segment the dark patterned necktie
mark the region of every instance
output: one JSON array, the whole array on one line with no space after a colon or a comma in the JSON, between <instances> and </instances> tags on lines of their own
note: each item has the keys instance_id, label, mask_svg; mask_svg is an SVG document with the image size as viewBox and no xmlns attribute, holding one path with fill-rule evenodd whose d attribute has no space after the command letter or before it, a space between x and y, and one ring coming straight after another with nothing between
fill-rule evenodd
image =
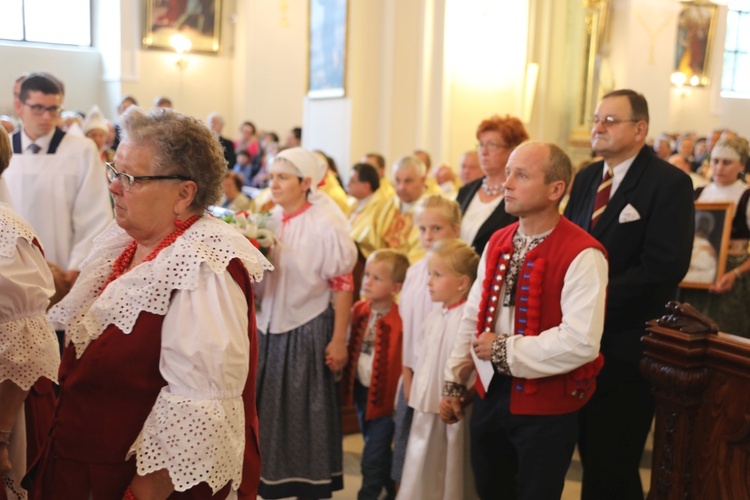
<instances>
[{"instance_id":1,"label":"dark patterned necktie","mask_svg":"<svg viewBox=\"0 0 750 500\"><path fill-rule=\"evenodd\" d=\"M611 193L613 172L611 168L607 167L607 171L602 180L598 188L595 200L594 208L592 214L590 228L593 228L606 208Z\"/></svg>"}]
</instances>

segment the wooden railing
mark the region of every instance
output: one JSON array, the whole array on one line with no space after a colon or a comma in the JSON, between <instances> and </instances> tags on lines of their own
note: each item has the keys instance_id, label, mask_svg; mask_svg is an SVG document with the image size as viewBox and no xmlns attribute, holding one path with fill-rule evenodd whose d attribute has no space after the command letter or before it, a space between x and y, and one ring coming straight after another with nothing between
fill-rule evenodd
<instances>
[{"instance_id":1,"label":"wooden railing","mask_svg":"<svg viewBox=\"0 0 750 500\"><path fill-rule=\"evenodd\" d=\"M671 302L664 317L650 322L644 337L645 356L641 363L641 371L653 382L656 407L651 484L648 499L653 500L672 499L721 500L750 499L750 339L719 333L716 324L693 309L690 305Z\"/></svg>"}]
</instances>

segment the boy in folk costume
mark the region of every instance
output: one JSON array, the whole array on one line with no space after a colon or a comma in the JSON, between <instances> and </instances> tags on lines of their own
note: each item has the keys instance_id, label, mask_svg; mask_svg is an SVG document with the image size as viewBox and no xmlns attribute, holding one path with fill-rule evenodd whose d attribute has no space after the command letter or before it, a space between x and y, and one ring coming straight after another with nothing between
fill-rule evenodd
<instances>
[{"instance_id":1,"label":"boy in folk costume","mask_svg":"<svg viewBox=\"0 0 750 500\"><path fill-rule=\"evenodd\" d=\"M471 421L471 454L478 495L484 499L516 498L535 499L560 498L577 437L577 412L588 401L595 389L595 378L604 361L598 352L603 328L607 275L605 249L593 238L559 214L558 205L570 181L572 168L568 156L554 144L528 143L518 147L511 155L506 168L507 176L504 186L507 212L519 217L519 222L498 231L493 235L481 258L477 278L470 292L455 345L445 373L441 417L447 422L456 422L463 417L463 397L469 377L476 366L479 381Z\"/></svg>"},{"instance_id":2,"label":"boy in folk costume","mask_svg":"<svg viewBox=\"0 0 750 500\"><path fill-rule=\"evenodd\" d=\"M372 253L366 263L362 286L363 299L354 305L348 346L349 362L345 368L342 382L345 403L350 404L354 401L365 443L362 455L361 469L363 477L358 499L378 499L384 487L391 499L395 494L395 486L390 477L392 455L391 446L394 430L393 412L398 383L402 368L402 322L394 299L401 289L409 263L406 255L392 250L379 250Z\"/></svg>"}]
</instances>

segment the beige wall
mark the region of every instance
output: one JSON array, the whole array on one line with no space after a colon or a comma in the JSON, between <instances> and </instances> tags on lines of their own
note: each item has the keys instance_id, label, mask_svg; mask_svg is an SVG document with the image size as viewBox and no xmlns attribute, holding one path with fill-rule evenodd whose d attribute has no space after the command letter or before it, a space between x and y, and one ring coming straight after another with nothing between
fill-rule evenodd
<instances>
[{"instance_id":1,"label":"beige wall","mask_svg":"<svg viewBox=\"0 0 750 500\"><path fill-rule=\"evenodd\" d=\"M37 71L46 71L52 73L64 82L66 87L66 96L64 104L67 109L79 109L87 111L90 106L99 101L101 93L101 56L95 49L57 48L48 48L40 45L10 44L0 43L0 59L2 66L0 73L0 114L12 114L13 95L12 90L15 79L21 74Z\"/></svg>"},{"instance_id":2,"label":"beige wall","mask_svg":"<svg viewBox=\"0 0 750 500\"><path fill-rule=\"evenodd\" d=\"M111 116L121 94L132 93L147 107L158 94L173 97L177 109L204 118L209 111L220 111L227 119L226 136L235 137L238 124L246 118L283 136L293 126L305 124L304 144L329 152L346 171L365 151L382 151L389 163L418 147L430 150L436 163L457 164L461 153L475 143L474 132L480 120L494 113L523 114L525 66L530 61L540 64L539 79L528 128L532 138L567 144L580 83L582 40L581 0L480 1L442 0L350 0L349 9L346 98L306 101L308 33L308 0L229 0L224 2L222 52L218 55L191 55L189 64L183 71L176 66L174 53L141 49L142 21L141 1L94 0L99 13L95 33L96 49L75 49L0 43L0 113L11 111L13 78L24 71L49 70L67 83L66 107L85 109L96 102ZM693 130L701 134L723 125L750 137L750 101L720 98L719 91L724 28L721 22L711 56L711 86L683 91L672 88L669 79L674 56L678 3L674 0L612 0L612 37L601 63L606 87L631 87L646 94L652 111L651 132ZM522 11L529 5L528 24ZM119 12L119 25L112 21ZM503 15L493 17L497 8Z\"/></svg>"},{"instance_id":3,"label":"beige wall","mask_svg":"<svg viewBox=\"0 0 750 500\"><path fill-rule=\"evenodd\" d=\"M237 0L237 14L235 55L232 65L232 74L228 80L228 95L231 99L232 108L226 112L232 118L234 130L243 120L251 120L260 130L272 130L279 134L282 141L289 130L302 124L303 102L307 84L308 0L287 0L283 2L259 0Z\"/></svg>"}]
</instances>

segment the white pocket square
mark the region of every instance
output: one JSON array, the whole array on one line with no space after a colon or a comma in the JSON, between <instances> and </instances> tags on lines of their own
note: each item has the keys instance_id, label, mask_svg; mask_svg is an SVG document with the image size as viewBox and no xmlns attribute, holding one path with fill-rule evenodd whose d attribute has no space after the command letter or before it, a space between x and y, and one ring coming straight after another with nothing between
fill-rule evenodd
<instances>
[{"instance_id":1,"label":"white pocket square","mask_svg":"<svg viewBox=\"0 0 750 500\"><path fill-rule=\"evenodd\" d=\"M620 212L618 222L621 223L625 223L640 220L640 215L636 209L630 203Z\"/></svg>"}]
</instances>

